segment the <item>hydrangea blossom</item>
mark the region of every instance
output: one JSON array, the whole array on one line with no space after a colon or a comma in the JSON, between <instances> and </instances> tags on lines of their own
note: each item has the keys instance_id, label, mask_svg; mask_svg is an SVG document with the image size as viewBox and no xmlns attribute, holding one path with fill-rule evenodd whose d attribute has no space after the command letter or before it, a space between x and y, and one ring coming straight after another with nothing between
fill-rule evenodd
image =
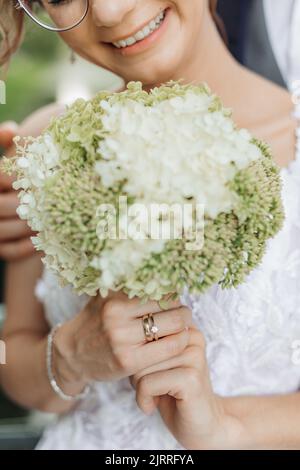
<instances>
[{"instance_id":1,"label":"hydrangea blossom","mask_svg":"<svg viewBox=\"0 0 300 470\"><path fill-rule=\"evenodd\" d=\"M72 284L78 293L107 295L108 290L123 290L130 296L159 300L168 294L178 296L186 285L192 292L202 292L214 283L219 283L224 287L236 286L260 262L268 239L276 234L281 227L284 217L280 195L281 183L278 170L266 145L254 139L247 130L236 128L230 113L205 85L193 86L172 82L146 93L139 82L131 82L123 93L101 92L91 101L77 100L64 115L54 120L41 137L27 140L23 146L18 143L17 158L3 162L6 169L18 172L14 188L20 190L20 205L18 212L38 234L33 239L36 248L43 251L45 265L57 274L64 283ZM125 239L99 237L97 228L102 220L97 210L103 203L116 207L120 196L126 196L131 206L137 203L146 207L152 204L204 204L204 246L194 252L186 249L186 238L165 240L151 238L145 227L146 219L142 213L138 214L138 222L147 238L136 240L131 234ZM127 225L116 208L120 227Z\"/></svg>"}]
</instances>

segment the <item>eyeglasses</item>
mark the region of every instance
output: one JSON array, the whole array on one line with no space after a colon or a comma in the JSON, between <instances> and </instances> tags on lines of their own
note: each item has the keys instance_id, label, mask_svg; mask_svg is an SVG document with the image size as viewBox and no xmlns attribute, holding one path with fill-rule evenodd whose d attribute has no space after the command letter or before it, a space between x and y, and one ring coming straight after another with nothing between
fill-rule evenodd
<instances>
[{"instance_id":1,"label":"eyeglasses","mask_svg":"<svg viewBox=\"0 0 300 470\"><path fill-rule=\"evenodd\" d=\"M87 15L89 8L89 0L17 0L16 5L16 9L21 9L36 23L40 26L48 30L56 32L63 32L68 31L80 25Z\"/></svg>"}]
</instances>

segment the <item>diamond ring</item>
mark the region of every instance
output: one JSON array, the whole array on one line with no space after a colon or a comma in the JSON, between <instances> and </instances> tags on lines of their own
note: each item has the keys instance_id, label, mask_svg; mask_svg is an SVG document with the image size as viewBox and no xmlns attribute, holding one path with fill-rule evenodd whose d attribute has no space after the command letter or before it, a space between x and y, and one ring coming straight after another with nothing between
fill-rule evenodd
<instances>
[{"instance_id":1,"label":"diamond ring","mask_svg":"<svg viewBox=\"0 0 300 470\"><path fill-rule=\"evenodd\" d=\"M158 337L158 332L159 330L154 321L153 314L150 313L143 316L142 321L145 337L146 341L151 343L154 339L156 342L159 338Z\"/></svg>"}]
</instances>

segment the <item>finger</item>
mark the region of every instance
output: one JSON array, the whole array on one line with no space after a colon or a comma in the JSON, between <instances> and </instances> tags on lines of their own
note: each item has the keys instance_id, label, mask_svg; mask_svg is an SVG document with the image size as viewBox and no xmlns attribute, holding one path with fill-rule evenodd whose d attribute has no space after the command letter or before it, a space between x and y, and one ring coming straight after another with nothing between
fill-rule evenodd
<instances>
[{"instance_id":1,"label":"finger","mask_svg":"<svg viewBox=\"0 0 300 470\"><path fill-rule=\"evenodd\" d=\"M187 385L185 382L183 373L184 369L177 368L171 370L161 371L145 376L138 382L136 390L136 401L141 410L146 414L151 414L156 407L157 402L154 398L166 395L171 396L178 400L186 398L186 390Z\"/></svg>"},{"instance_id":2,"label":"finger","mask_svg":"<svg viewBox=\"0 0 300 470\"><path fill-rule=\"evenodd\" d=\"M183 306L179 308L153 314L154 326L158 329L157 334L158 338L161 338L170 335L178 333L183 330L187 327L191 326L192 322L192 314L190 309ZM138 318L133 320L128 326L125 330L125 334L124 337L129 338L131 343L138 344L145 343L146 339L142 319Z\"/></svg>"},{"instance_id":3,"label":"finger","mask_svg":"<svg viewBox=\"0 0 300 470\"><path fill-rule=\"evenodd\" d=\"M0 192L7 191L11 191L13 194L12 185L15 179L13 176L9 176L4 174L0 172Z\"/></svg>"},{"instance_id":4,"label":"finger","mask_svg":"<svg viewBox=\"0 0 300 470\"><path fill-rule=\"evenodd\" d=\"M119 309L123 316L125 311L128 318L138 318L143 316L149 313L157 313L162 311L162 309L157 301L150 301L144 304L141 303L141 299L137 298L130 299L123 293L113 294L112 300L113 299L118 302L118 303L114 309L117 315L118 315L117 309ZM179 299L174 301L169 300L168 305L168 309L175 309L181 307L181 303Z\"/></svg>"},{"instance_id":5,"label":"finger","mask_svg":"<svg viewBox=\"0 0 300 470\"><path fill-rule=\"evenodd\" d=\"M35 250L29 237L25 239L19 240L14 242L0 243L0 258L1 258L7 261L13 261L21 259L33 254Z\"/></svg>"},{"instance_id":6,"label":"finger","mask_svg":"<svg viewBox=\"0 0 300 470\"><path fill-rule=\"evenodd\" d=\"M105 310L111 320L114 317L118 319L118 320L123 319L124 323L128 321L128 319L142 318L143 315L150 313L157 313L162 311L162 309L157 301L150 301L142 305L141 299L136 297L131 299L123 292L119 291L117 292L109 291L105 301ZM169 309L174 309L178 308L182 306L179 298L178 300L173 301L169 300L168 305ZM94 304L97 308L97 299ZM165 311L168 309L163 309Z\"/></svg>"},{"instance_id":7,"label":"finger","mask_svg":"<svg viewBox=\"0 0 300 470\"><path fill-rule=\"evenodd\" d=\"M4 147L5 148L9 147L12 143L12 141L16 134L18 127L16 123L10 121L5 123L0 126L0 146Z\"/></svg>"},{"instance_id":8,"label":"finger","mask_svg":"<svg viewBox=\"0 0 300 470\"><path fill-rule=\"evenodd\" d=\"M17 218L0 221L0 242L7 241L18 240L27 237L29 237L32 232L28 225L23 221Z\"/></svg>"},{"instance_id":9,"label":"finger","mask_svg":"<svg viewBox=\"0 0 300 470\"><path fill-rule=\"evenodd\" d=\"M190 338L189 345L200 347L204 352L206 349L206 340L204 335L203 334L193 322L192 325L190 328Z\"/></svg>"},{"instance_id":10,"label":"finger","mask_svg":"<svg viewBox=\"0 0 300 470\"><path fill-rule=\"evenodd\" d=\"M134 359L135 367L136 372L140 371L149 367L153 365L158 364L182 353L187 346L189 342L189 338L190 334L189 330L186 329L181 332L173 335L167 336L157 341L145 344L135 349L135 355Z\"/></svg>"},{"instance_id":11,"label":"finger","mask_svg":"<svg viewBox=\"0 0 300 470\"><path fill-rule=\"evenodd\" d=\"M13 191L9 192L0 194L0 218L9 218L16 217L16 210L20 203L17 193Z\"/></svg>"},{"instance_id":12,"label":"finger","mask_svg":"<svg viewBox=\"0 0 300 470\"><path fill-rule=\"evenodd\" d=\"M148 368L138 371L135 375L131 377L131 383L135 388L137 383L143 376L159 371L180 367L192 367L202 372L206 367L207 363L205 345L205 338L195 325L189 328L189 340L188 345L183 352L178 355L157 364L151 364Z\"/></svg>"},{"instance_id":13,"label":"finger","mask_svg":"<svg viewBox=\"0 0 300 470\"><path fill-rule=\"evenodd\" d=\"M151 365L151 366L137 373L133 376L131 376L130 380L133 387L136 388L137 384L144 376L152 374L156 372L168 370L178 368L184 368L193 367L199 370L202 370L203 363L205 359L203 355L203 351L197 346L188 346L182 353L172 358L155 365Z\"/></svg>"}]
</instances>

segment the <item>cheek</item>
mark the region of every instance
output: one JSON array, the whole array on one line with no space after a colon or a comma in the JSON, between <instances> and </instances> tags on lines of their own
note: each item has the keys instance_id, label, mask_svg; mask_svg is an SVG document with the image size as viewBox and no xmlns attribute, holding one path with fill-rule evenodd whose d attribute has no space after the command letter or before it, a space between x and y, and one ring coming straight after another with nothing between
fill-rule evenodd
<instances>
[{"instance_id":1,"label":"cheek","mask_svg":"<svg viewBox=\"0 0 300 470\"><path fill-rule=\"evenodd\" d=\"M63 41L71 48L76 52L81 55L88 53L90 49L94 47L98 42L98 38L97 38L95 29L84 23L80 26L72 30L67 32L59 33Z\"/></svg>"},{"instance_id":2,"label":"cheek","mask_svg":"<svg viewBox=\"0 0 300 470\"><path fill-rule=\"evenodd\" d=\"M98 40L90 29L82 26L76 30L72 30L68 32L59 33L63 41L77 54L87 60L100 66L105 67L105 56L108 55L106 51L102 50L101 46Z\"/></svg>"},{"instance_id":3,"label":"cheek","mask_svg":"<svg viewBox=\"0 0 300 470\"><path fill-rule=\"evenodd\" d=\"M179 19L181 34L179 37L181 41L187 49L187 53L189 53L191 47L193 47L193 43L200 37L204 22L207 17L209 0L174 0L173 4ZM173 41L176 42L176 37Z\"/></svg>"},{"instance_id":4,"label":"cheek","mask_svg":"<svg viewBox=\"0 0 300 470\"><path fill-rule=\"evenodd\" d=\"M197 17L200 21L204 13L208 8L210 0L174 0L172 3L180 16L186 20L196 19Z\"/></svg>"}]
</instances>

